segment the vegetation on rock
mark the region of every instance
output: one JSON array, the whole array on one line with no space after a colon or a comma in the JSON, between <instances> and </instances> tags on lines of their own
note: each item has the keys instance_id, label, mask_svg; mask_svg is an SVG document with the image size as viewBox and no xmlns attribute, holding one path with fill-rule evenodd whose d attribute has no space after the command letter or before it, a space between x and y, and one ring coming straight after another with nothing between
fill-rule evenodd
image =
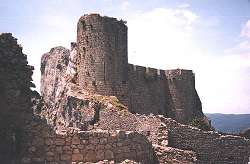
<instances>
[{"instance_id":1,"label":"vegetation on rock","mask_svg":"<svg viewBox=\"0 0 250 164\"><path fill-rule=\"evenodd\" d=\"M190 125L194 127L196 127L202 130L207 131L211 131L215 129L213 128L209 125L205 119L206 118L194 118L194 120L193 118L189 124Z\"/></svg>"}]
</instances>

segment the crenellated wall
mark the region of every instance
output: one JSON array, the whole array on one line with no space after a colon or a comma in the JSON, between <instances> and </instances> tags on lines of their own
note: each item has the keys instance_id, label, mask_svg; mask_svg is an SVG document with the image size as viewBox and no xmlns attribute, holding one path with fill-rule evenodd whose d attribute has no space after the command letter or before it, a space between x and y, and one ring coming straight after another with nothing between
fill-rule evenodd
<instances>
[{"instance_id":1,"label":"crenellated wall","mask_svg":"<svg viewBox=\"0 0 250 164\"><path fill-rule=\"evenodd\" d=\"M174 111L172 111L172 103L168 86L168 82L166 78L163 70L159 70L151 68L148 68L140 66L129 64L129 100L129 105L128 107L131 112L145 114L153 113L156 114L162 114L170 117L174 117Z\"/></svg>"},{"instance_id":2,"label":"crenellated wall","mask_svg":"<svg viewBox=\"0 0 250 164\"><path fill-rule=\"evenodd\" d=\"M160 114L174 118L180 122L185 123L190 122L194 117L203 117L201 102L195 88L195 77L192 70L175 69L173 70L160 70L129 64L129 83L129 109L131 112L149 114L149 113Z\"/></svg>"}]
</instances>

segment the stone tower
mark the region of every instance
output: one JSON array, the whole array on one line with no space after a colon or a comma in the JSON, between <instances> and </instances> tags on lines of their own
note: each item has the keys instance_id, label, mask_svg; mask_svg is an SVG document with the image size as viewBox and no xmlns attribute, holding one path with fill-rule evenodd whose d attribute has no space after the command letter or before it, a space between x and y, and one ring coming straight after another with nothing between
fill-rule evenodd
<instances>
[{"instance_id":1,"label":"stone tower","mask_svg":"<svg viewBox=\"0 0 250 164\"><path fill-rule=\"evenodd\" d=\"M123 21L119 21L115 18L106 17L102 17L98 14L92 14L88 15L85 15L81 17L78 23L77 30L78 62L77 70L78 74L78 82L81 87L89 90L89 92L94 93L105 95L113 95L118 97L124 104L128 103L127 97L128 91L128 66L127 43L127 27Z\"/></svg>"}]
</instances>

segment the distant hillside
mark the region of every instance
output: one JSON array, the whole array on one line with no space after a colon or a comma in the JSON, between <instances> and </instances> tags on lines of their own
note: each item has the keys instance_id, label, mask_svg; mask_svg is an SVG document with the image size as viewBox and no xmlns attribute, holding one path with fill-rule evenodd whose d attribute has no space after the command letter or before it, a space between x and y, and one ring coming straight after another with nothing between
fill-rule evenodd
<instances>
[{"instance_id":1,"label":"distant hillside","mask_svg":"<svg viewBox=\"0 0 250 164\"><path fill-rule=\"evenodd\" d=\"M216 113L212 114L205 114L212 122L212 126L218 131L228 133L238 133L242 130L248 128L250 128L250 114L225 114Z\"/></svg>"}]
</instances>

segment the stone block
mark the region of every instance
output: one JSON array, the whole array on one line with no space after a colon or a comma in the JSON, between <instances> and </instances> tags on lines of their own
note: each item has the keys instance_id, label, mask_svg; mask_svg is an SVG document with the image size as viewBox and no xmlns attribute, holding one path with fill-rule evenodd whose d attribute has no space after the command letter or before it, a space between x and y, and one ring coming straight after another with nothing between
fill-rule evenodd
<instances>
[{"instance_id":1,"label":"stone block","mask_svg":"<svg viewBox=\"0 0 250 164\"><path fill-rule=\"evenodd\" d=\"M45 144L48 145L52 145L53 144L53 140L51 138L47 138L45 141Z\"/></svg>"},{"instance_id":2,"label":"stone block","mask_svg":"<svg viewBox=\"0 0 250 164\"><path fill-rule=\"evenodd\" d=\"M108 138L101 138L100 140L100 144L106 144L108 140L106 139Z\"/></svg>"},{"instance_id":3,"label":"stone block","mask_svg":"<svg viewBox=\"0 0 250 164\"><path fill-rule=\"evenodd\" d=\"M80 153L79 149L73 149L73 154L75 154Z\"/></svg>"},{"instance_id":4,"label":"stone block","mask_svg":"<svg viewBox=\"0 0 250 164\"><path fill-rule=\"evenodd\" d=\"M80 138L76 136L72 138L72 144L75 145L79 145L80 143Z\"/></svg>"},{"instance_id":5,"label":"stone block","mask_svg":"<svg viewBox=\"0 0 250 164\"><path fill-rule=\"evenodd\" d=\"M69 151L72 150L70 146L63 146L63 148L61 148L65 151Z\"/></svg>"},{"instance_id":6,"label":"stone block","mask_svg":"<svg viewBox=\"0 0 250 164\"><path fill-rule=\"evenodd\" d=\"M95 145L87 145L86 148L88 150L94 150L95 149Z\"/></svg>"},{"instance_id":7,"label":"stone block","mask_svg":"<svg viewBox=\"0 0 250 164\"><path fill-rule=\"evenodd\" d=\"M65 140L62 138L58 138L55 140L55 144L59 146L61 146L65 144Z\"/></svg>"},{"instance_id":8,"label":"stone block","mask_svg":"<svg viewBox=\"0 0 250 164\"><path fill-rule=\"evenodd\" d=\"M47 152L46 155L49 156L54 156L54 153L52 152Z\"/></svg>"},{"instance_id":9,"label":"stone block","mask_svg":"<svg viewBox=\"0 0 250 164\"><path fill-rule=\"evenodd\" d=\"M72 157L72 161L82 161L83 159L83 154L78 154L80 153L76 154L73 154Z\"/></svg>"},{"instance_id":10,"label":"stone block","mask_svg":"<svg viewBox=\"0 0 250 164\"><path fill-rule=\"evenodd\" d=\"M21 164L30 164L31 163L31 159L29 158L24 157L24 158L21 159Z\"/></svg>"},{"instance_id":11,"label":"stone block","mask_svg":"<svg viewBox=\"0 0 250 164\"><path fill-rule=\"evenodd\" d=\"M103 160L104 158L104 150L98 150L96 154L97 154L96 157L98 160Z\"/></svg>"},{"instance_id":12,"label":"stone block","mask_svg":"<svg viewBox=\"0 0 250 164\"><path fill-rule=\"evenodd\" d=\"M99 143L99 139L92 139L91 138L90 143L95 145Z\"/></svg>"},{"instance_id":13,"label":"stone block","mask_svg":"<svg viewBox=\"0 0 250 164\"><path fill-rule=\"evenodd\" d=\"M57 146L55 149L55 152L58 153L62 153L63 151L61 146Z\"/></svg>"},{"instance_id":14,"label":"stone block","mask_svg":"<svg viewBox=\"0 0 250 164\"><path fill-rule=\"evenodd\" d=\"M95 161L96 161L96 152L92 150L90 150L86 152L86 155L84 161L88 162Z\"/></svg>"},{"instance_id":15,"label":"stone block","mask_svg":"<svg viewBox=\"0 0 250 164\"><path fill-rule=\"evenodd\" d=\"M114 153L110 150L106 150L105 153L105 159L112 160L110 159L114 159Z\"/></svg>"},{"instance_id":16,"label":"stone block","mask_svg":"<svg viewBox=\"0 0 250 164\"><path fill-rule=\"evenodd\" d=\"M62 154L60 157L61 160L63 161L67 161L71 160L72 155L68 154Z\"/></svg>"}]
</instances>

